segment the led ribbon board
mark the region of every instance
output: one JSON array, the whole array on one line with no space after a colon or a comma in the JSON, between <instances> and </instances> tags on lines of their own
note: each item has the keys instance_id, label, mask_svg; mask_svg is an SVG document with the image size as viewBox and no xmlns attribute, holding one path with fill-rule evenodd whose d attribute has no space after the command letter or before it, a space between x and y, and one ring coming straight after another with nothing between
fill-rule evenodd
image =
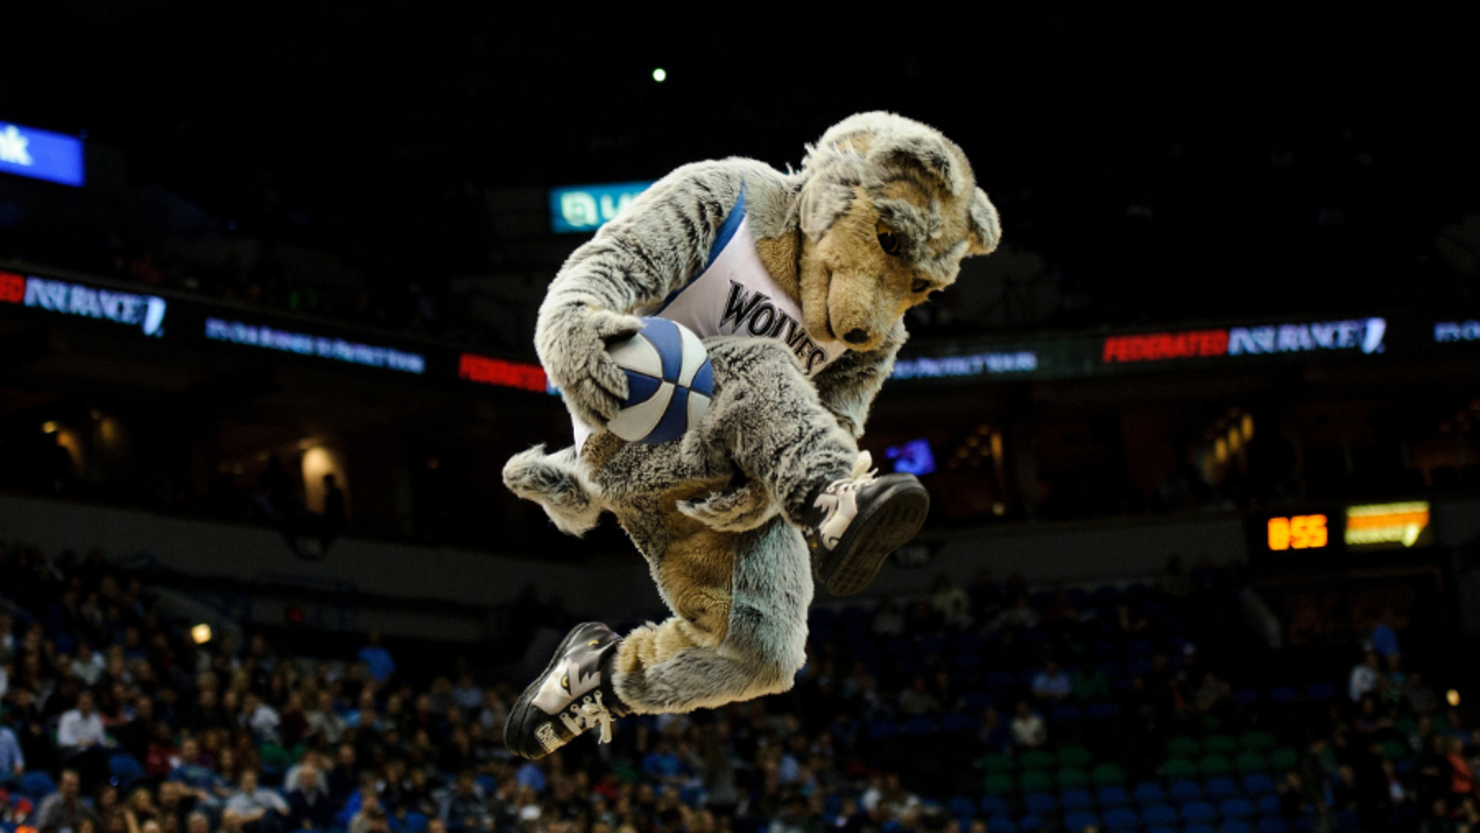
<instances>
[{"instance_id":1,"label":"led ribbon board","mask_svg":"<svg viewBox=\"0 0 1480 833\"><path fill-rule=\"evenodd\" d=\"M654 183L650 181L614 184L574 186L552 189L549 193L549 204L552 230L557 233L591 232L612 219L635 198Z\"/></svg>"},{"instance_id":2,"label":"led ribbon board","mask_svg":"<svg viewBox=\"0 0 1480 833\"><path fill-rule=\"evenodd\" d=\"M34 128L4 122L0 122L0 173L9 174L81 188L85 183L83 142L77 138Z\"/></svg>"},{"instance_id":3,"label":"led ribbon board","mask_svg":"<svg viewBox=\"0 0 1480 833\"><path fill-rule=\"evenodd\" d=\"M464 353L459 357L458 378L477 383L508 387L543 393L549 391L549 384L543 368L537 365L515 362L474 354Z\"/></svg>"},{"instance_id":4,"label":"led ribbon board","mask_svg":"<svg viewBox=\"0 0 1480 833\"><path fill-rule=\"evenodd\" d=\"M1430 507L1428 501L1410 501L1397 503L1352 506L1347 508L1344 541L1349 550L1409 548L1433 544Z\"/></svg>"},{"instance_id":5,"label":"led ribbon board","mask_svg":"<svg viewBox=\"0 0 1480 833\"><path fill-rule=\"evenodd\" d=\"M8 303L64 315L102 320L124 325L139 327L146 336L162 336L168 303L162 298L89 286L71 282L0 272L0 303Z\"/></svg>"},{"instance_id":6,"label":"led ribbon board","mask_svg":"<svg viewBox=\"0 0 1480 833\"><path fill-rule=\"evenodd\" d=\"M361 344L334 337L317 336L238 321L207 317L205 323L205 339L285 352L371 367L382 368L419 375L425 371L426 359L422 354L401 351L391 347Z\"/></svg>"},{"instance_id":7,"label":"led ribbon board","mask_svg":"<svg viewBox=\"0 0 1480 833\"><path fill-rule=\"evenodd\" d=\"M1373 318L1303 323L1288 323L1219 329L1191 330L1107 336L1104 341L1100 360L1104 365L1155 362L1178 359L1209 358L1232 356L1293 354L1329 351L1358 351L1366 356L1385 352L1386 318Z\"/></svg>"}]
</instances>

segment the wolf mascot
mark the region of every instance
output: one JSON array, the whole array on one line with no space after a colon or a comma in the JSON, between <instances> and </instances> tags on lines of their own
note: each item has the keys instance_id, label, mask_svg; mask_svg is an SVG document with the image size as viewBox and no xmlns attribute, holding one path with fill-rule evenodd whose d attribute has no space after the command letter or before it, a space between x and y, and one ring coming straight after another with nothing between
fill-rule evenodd
<instances>
[{"instance_id":1,"label":"wolf mascot","mask_svg":"<svg viewBox=\"0 0 1480 833\"><path fill-rule=\"evenodd\" d=\"M757 161L738 158L685 165L654 185L571 256L551 285L538 317L536 344L542 362L574 418L577 445L548 455L541 446L512 458L504 469L505 483L517 494L539 502L561 530L580 536L610 510L646 558L672 618L619 637L600 623L577 626L510 713L505 741L516 754L538 759L594 727L609 741L612 721L629 713L679 713L788 690L803 660L814 577L836 595L858 592L874 577L885 557L917 532L929 507L925 491L912 476L874 476L855 441L906 337L902 314L955 281L963 256L990 253L1000 240L999 219L960 148L929 126L879 111L853 116L829 129L808 151L800 171L783 173ZM686 325L704 339L714 370L715 394L707 413L686 436L661 445L626 443L605 430L627 394L626 379L607 354L607 345L639 331L639 315L658 315Z\"/></svg>"}]
</instances>

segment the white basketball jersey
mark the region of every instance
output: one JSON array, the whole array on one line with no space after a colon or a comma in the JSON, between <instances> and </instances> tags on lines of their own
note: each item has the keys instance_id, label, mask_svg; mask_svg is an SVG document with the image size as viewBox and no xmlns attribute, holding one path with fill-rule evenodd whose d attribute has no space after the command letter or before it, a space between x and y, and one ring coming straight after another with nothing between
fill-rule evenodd
<instances>
[{"instance_id":1,"label":"white basketball jersey","mask_svg":"<svg viewBox=\"0 0 1480 833\"><path fill-rule=\"evenodd\" d=\"M721 227L703 269L684 286L670 294L659 306L638 310L637 315L661 317L683 325L703 339L718 336L744 336L776 339L786 344L810 378L847 352L845 346L836 342L816 342L805 332L799 303L788 296L766 270L761 261L745 215L745 196L743 186L739 199ZM573 416L576 449L580 449L594 431Z\"/></svg>"}]
</instances>

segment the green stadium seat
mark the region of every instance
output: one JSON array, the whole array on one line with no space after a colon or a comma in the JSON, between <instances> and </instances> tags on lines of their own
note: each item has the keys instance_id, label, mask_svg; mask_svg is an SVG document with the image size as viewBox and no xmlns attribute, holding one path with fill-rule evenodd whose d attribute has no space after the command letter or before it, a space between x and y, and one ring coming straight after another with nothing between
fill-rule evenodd
<instances>
[{"instance_id":1,"label":"green stadium seat","mask_svg":"<svg viewBox=\"0 0 1480 833\"><path fill-rule=\"evenodd\" d=\"M1053 780L1048 772L1040 770L1031 770L1022 773L1020 780L1020 786L1024 794L1038 792L1052 792Z\"/></svg>"},{"instance_id":2,"label":"green stadium seat","mask_svg":"<svg viewBox=\"0 0 1480 833\"><path fill-rule=\"evenodd\" d=\"M1193 738L1185 736L1179 736L1169 739L1167 746L1168 757L1193 759L1202 754L1201 744Z\"/></svg>"},{"instance_id":3,"label":"green stadium seat","mask_svg":"<svg viewBox=\"0 0 1480 833\"><path fill-rule=\"evenodd\" d=\"M1059 767L1085 768L1092 762L1092 756L1087 748L1080 746L1070 746L1059 751L1058 758Z\"/></svg>"},{"instance_id":4,"label":"green stadium seat","mask_svg":"<svg viewBox=\"0 0 1480 833\"><path fill-rule=\"evenodd\" d=\"M1095 786L1099 788L1110 786L1119 786L1125 784L1126 776L1124 770L1115 764L1106 763L1095 767L1091 774L1091 778Z\"/></svg>"},{"instance_id":5,"label":"green stadium seat","mask_svg":"<svg viewBox=\"0 0 1480 833\"><path fill-rule=\"evenodd\" d=\"M1169 781L1188 780L1195 780L1198 775L1197 765L1190 759L1182 757L1178 757L1169 759L1165 768L1165 776Z\"/></svg>"},{"instance_id":6,"label":"green stadium seat","mask_svg":"<svg viewBox=\"0 0 1480 833\"><path fill-rule=\"evenodd\" d=\"M1267 753L1275 747L1275 739L1270 733L1259 731L1252 731L1243 734L1239 739L1239 744L1245 751Z\"/></svg>"},{"instance_id":7,"label":"green stadium seat","mask_svg":"<svg viewBox=\"0 0 1480 833\"><path fill-rule=\"evenodd\" d=\"M1057 763L1056 756L1050 751L1035 749L1023 753L1019 759L1019 767L1025 770L1051 770Z\"/></svg>"},{"instance_id":8,"label":"green stadium seat","mask_svg":"<svg viewBox=\"0 0 1480 833\"><path fill-rule=\"evenodd\" d=\"M981 768L987 774L1010 774L1014 771L1016 766L1014 761L1010 755L1005 754L988 754L981 760Z\"/></svg>"},{"instance_id":9,"label":"green stadium seat","mask_svg":"<svg viewBox=\"0 0 1480 833\"><path fill-rule=\"evenodd\" d=\"M996 796L1010 795L1015 792L1016 783L1012 777L1002 774L987 774L984 780L984 790L986 794Z\"/></svg>"},{"instance_id":10,"label":"green stadium seat","mask_svg":"<svg viewBox=\"0 0 1480 833\"><path fill-rule=\"evenodd\" d=\"M1083 769L1066 767L1058 770L1055 777L1059 790L1085 790L1089 785L1089 777Z\"/></svg>"},{"instance_id":11,"label":"green stadium seat","mask_svg":"<svg viewBox=\"0 0 1480 833\"><path fill-rule=\"evenodd\" d=\"M1229 755L1236 753L1239 748L1239 743L1231 736L1224 734L1216 734L1208 737L1203 744L1205 751L1210 754Z\"/></svg>"},{"instance_id":12,"label":"green stadium seat","mask_svg":"<svg viewBox=\"0 0 1480 833\"><path fill-rule=\"evenodd\" d=\"M1246 751L1238 756L1234 762L1234 766L1241 775L1245 775L1258 772L1264 772L1268 770L1268 762L1264 755L1251 751Z\"/></svg>"},{"instance_id":13,"label":"green stadium seat","mask_svg":"<svg viewBox=\"0 0 1480 833\"><path fill-rule=\"evenodd\" d=\"M1281 773L1296 768L1299 760L1299 755L1293 748L1283 747L1272 751L1269 756L1269 762L1272 769Z\"/></svg>"},{"instance_id":14,"label":"green stadium seat","mask_svg":"<svg viewBox=\"0 0 1480 833\"><path fill-rule=\"evenodd\" d=\"M1196 764L1204 777L1230 774L1233 770L1232 764L1226 756L1219 754L1207 754Z\"/></svg>"}]
</instances>

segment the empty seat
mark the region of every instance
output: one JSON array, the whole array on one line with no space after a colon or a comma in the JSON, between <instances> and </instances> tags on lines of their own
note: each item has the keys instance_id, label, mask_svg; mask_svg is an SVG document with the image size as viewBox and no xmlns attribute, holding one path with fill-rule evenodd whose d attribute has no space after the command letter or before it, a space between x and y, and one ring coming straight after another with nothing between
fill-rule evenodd
<instances>
[{"instance_id":1,"label":"empty seat","mask_svg":"<svg viewBox=\"0 0 1480 833\"><path fill-rule=\"evenodd\" d=\"M1123 830L1134 831L1140 826L1140 817L1136 812L1127 808L1115 808L1104 811L1104 821L1106 828L1112 831Z\"/></svg>"},{"instance_id":2,"label":"empty seat","mask_svg":"<svg viewBox=\"0 0 1480 833\"><path fill-rule=\"evenodd\" d=\"M1170 827L1176 827L1179 823L1178 813L1169 806L1159 805L1145 808L1141 813L1142 821L1149 827L1157 826Z\"/></svg>"},{"instance_id":3,"label":"empty seat","mask_svg":"<svg viewBox=\"0 0 1480 833\"><path fill-rule=\"evenodd\" d=\"M1206 784L1206 794L1209 799L1222 800L1241 796L1241 791L1233 779L1225 776L1220 776L1209 779Z\"/></svg>"},{"instance_id":4,"label":"empty seat","mask_svg":"<svg viewBox=\"0 0 1480 833\"><path fill-rule=\"evenodd\" d=\"M981 814L986 817L1001 816L1009 814L1010 808L1006 800L999 795L987 795L982 798L978 804L978 808Z\"/></svg>"},{"instance_id":5,"label":"empty seat","mask_svg":"<svg viewBox=\"0 0 1480 833\"><path fill-rule=\"evenodd\" d=\"M1270 733L1259 731L1249 731L1240 736L1239 744L1244 750L1253 752L1266 753L1275 747L1275 739Z\"/></svg>"},{"instance_id":6,"label":"empty seat","mask_svg":"<svg viewBox=\"0 0 1480 833\"><path fill-rule=\"evenodd\" d=\"M1108 786L1102 788L1098 791L1097 798L1099 805L1104 809L1109 809L1130 806L1131 799L1122 786ZM1159 802L1153 801L1148 803L1154 804Z\"/></svg>"},{"instance_id":7,"label":"empty seat","mask_svg":"<svg viewBox=\"0 0 1480 833\"><path fill-rule=\"evenodd\" d=\"M1065 813L1090 811L1094 806L1094 801L1087 791L1075 789L1064 791L1059 797L1059 803Z\"/></svg>"},{"instance_id":8,"label":"empty seat","mask_svg":"<svg viewBox=\"0 0 1480 833\"><path fill-rule=\"evenodd\" d=\"M1243 798L1233 798L1222 801L1219 805L1219 814L1226 819L1247 819L1255 816L1255 808L1249 801Z\"/></svg>"},{"instance_id":9,"label":"empty seat","mask_svg":"<svg viewBox=\"0 0 1480 833\"><path fill-rule=\"evenodd\" d=\"M1071 833L1076 833L1090 827L1098 828L1100 825L1099 817L1093 813L1075 813L1066 816L1064 822L1065 829Z\"/></svg>"},{"instance_id":10,"label":"empty seat","mask_svg":"<svg viewBox=\"0 0 1480 833\"><path fill-rule=\"evenodd\" d=\"M1084 770L1076 768L1061 768L1056 774L1056 780L1060 790L1079 789L1086 789L1089 785L1089 778Z\"/></svg>"},{"instance_id":11,"label":"empty seat","mask_svg":"<svg viewBox=\"0 0 1480 833\"><path fill-rule=\"evenodd\" d=\"M1057 803L1051 794L1044 792L1035 792L1024 796L1024 807L1030 814L1042 816L1053 815L1057 810Z\"/></svg>"},{"instance_id":12,"label":"empty seat","mask_svg":"<svg viewBox=\"0 0 1480 833\"><path fill-rule=\"evenodd\" d=\"M1173 801L1179 804L1200 801L1203 797L1202 787L1196 781L1188 779L1173 781L1170 787L1170 795Z\"/></svg>"},{"instance_id":13,"label":"empty seat","mask_svg":"<svg viewBox=\"0 0 1480 833\"><path fill-rule=\"evenodd\" d=\"M1137 785L1133 791L1132 796L1138 805L1144 808L1155 806L1165 805L1168 801L1166 793L1161 784L1154 781L1147 781Z\"/></svg>"},{"instance_id":14,"label":"empty seat","mask_svg":"<svg viewBox=\"0 0 1480 833\"><path fill-rule=\"evenodd\" d=\"M1095 786L1099 787L1122 784L1125 780L1125 774L1123 769L1116 764L1106 763L1095 767L1090 777Z\"/></svg>"},{"instance_id":15,"label":"empty seat","mask_svg":"<svg viewBox=\"0 0 1480 833\"><path fill-rule=\"evenodd\" d=\"M1227 775L1233 771L1233 765L1226 756L1219 754L1210 754L1204 756L1198 763L1198 767L1204 776Z\"/></svg>"},{"instance_id":16,"label":"empty seat","mask_svg":"<svg viewBox=\"0 0 1480 833\"><path fill-rule=\"evenodd\" d=\"M1180 812L1182 819L1189 824L1210 824L1216 821L1217 813L1211 804L1199 800L1182 805Z\"/></svg>"},{"instance_id":17,"label":"empty seat","mask_svg":"<svg viewBox=\"0 0 1480 833\"><path fill-rule=\"evenodd\" d=\"M1239 748L1239 744L1233 737L1223 734L1216 734L1208 737L1203 745L1206 752L1211 754L1228 755L1235 753Z\"/></svg>"},{"instance_id":18,"label":"empty seat","mask_svg":"<svg viewBox=\"0 0 1480 833\"><path fill-rule=\"evenodd\" d=\"M1272 779L1264 773L1253 773L1243 778L1243 789L1246 794L1253 797L1257 797L1269 794L1274 791L1274 785Z\"/></svg>"}]
</instances>

